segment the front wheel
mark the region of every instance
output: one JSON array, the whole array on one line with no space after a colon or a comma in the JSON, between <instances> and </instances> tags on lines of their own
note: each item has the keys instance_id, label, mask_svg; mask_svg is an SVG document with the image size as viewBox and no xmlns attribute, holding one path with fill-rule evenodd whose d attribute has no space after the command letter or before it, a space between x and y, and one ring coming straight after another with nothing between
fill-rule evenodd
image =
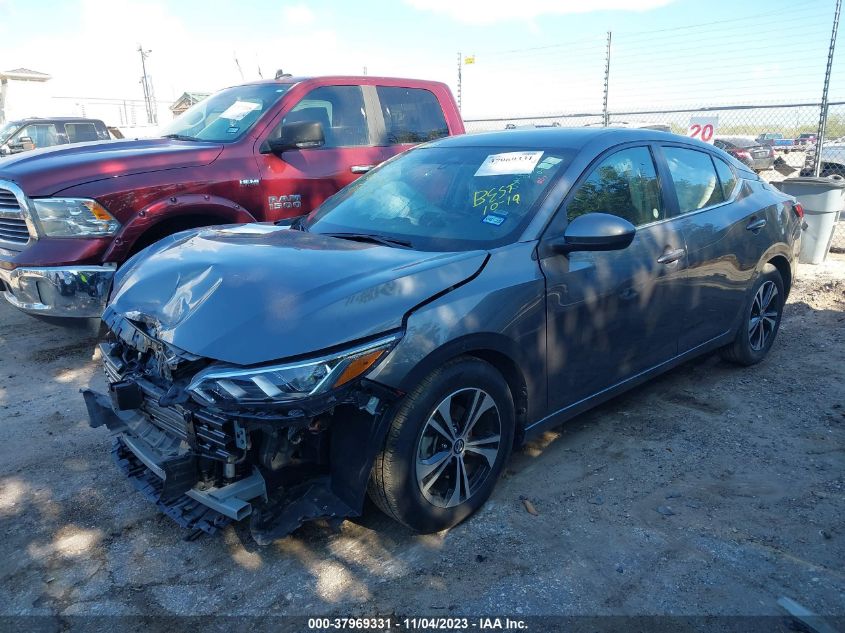
<instances>
[{"instance_id":1,"label":"front wheel","mask_svg":"<svg viewBox=\"0 0 845 633\"><path fill-rule=\"evenodd\" d=\"M510 389L501 374L487 362L475 358L461 357L432 372L406 398L394 416L383 450L376 458L368 489L369 495L384 513L417 531L428 533L454 526L476 511L489 497L509 455L514 435L514 406Z\"/></svg>"},{"instance_id":2,"label":"front wheel","mask_svg":"<svg viewBox=\"0 0 845 633\"><path fill-rule=\"evenodd\" d=\"M744 317L733 342L721 350L721 354L724 359L739 364L749 366L760 362L769 352L778 331L786 298L782 279L778 270L772 264L767 264L755 283L750 301L744 311Z\"/></svg>"}]
</instances>

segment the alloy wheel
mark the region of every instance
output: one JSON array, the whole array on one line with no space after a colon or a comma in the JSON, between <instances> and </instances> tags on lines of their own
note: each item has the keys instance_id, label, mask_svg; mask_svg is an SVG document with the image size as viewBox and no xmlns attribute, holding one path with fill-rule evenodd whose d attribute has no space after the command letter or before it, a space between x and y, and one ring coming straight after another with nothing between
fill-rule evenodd
<instances>
[{"instance_id":1,"label":"alloy wheel","mask_svg":"<svg viewBox=\"0 0 845 633\"><path fill-rule=\"evenodd\" d=\"M749 344L754 351L759 351L765 348L773 335L777 325L778 313L778 291L774 282L766 281L760 286L755 295L752 306L748 326Z\"/></svg>"},{"instance_id":2,"label":"alloy wheel","mask_svg":"<svg viewBox=\"0 0 845 633\"><path fill-rule=\"evenodd\" d=\"M416 468L417 483L422 494L433 505L444 508L452 508L465 502L477 492L489 476L502 448L501 441L502 424L499 410L494 400L487 392L477 388L465 388L452 393L442 400L427 420L420 437L417 449Z\"/></svg>"}]
</instances>

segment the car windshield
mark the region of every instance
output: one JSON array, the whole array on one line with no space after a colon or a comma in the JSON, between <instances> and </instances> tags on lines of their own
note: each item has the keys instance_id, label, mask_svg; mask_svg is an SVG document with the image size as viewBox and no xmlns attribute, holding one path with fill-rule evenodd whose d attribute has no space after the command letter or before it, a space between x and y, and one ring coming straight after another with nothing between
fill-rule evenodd
<instances>
[{"instance_id":1,"label":"car windshield","mask_svg":"<svg viewBox=\"0 0 845 633\"><path fill-rule=\"evenodd\" d=\"M18 128L19 124L16 122L5 122L0 128L0 143L5 143Z\"/></svg>"},{"instance_id":2,"label":"car windshield","mask_svg":"<svg viewBox=\"0 0 845 633\"><path fill-rule=\"evenodd\" d=\"M304 230L354 239L376 238L419 249L448 251L492 248L514 241L527 224L543 195L576 154L574 149L524 149L485 147L421 147L386 163L341 191L310 214L303 224Z\"/></svg>"},{"instance_id":3,"label":"car windshield","mask_svg":"<svg viewBox=\"0 0 845 633\"><path fill-rule=\"evenodd\" d=\"M189 140L202 140L220 142L234 141L247 132L281 97L293 84L285 84L272 83L240 86L223 90L195 104L171 122L161 128L161 136Z\"/></svg>"}]
</instances>

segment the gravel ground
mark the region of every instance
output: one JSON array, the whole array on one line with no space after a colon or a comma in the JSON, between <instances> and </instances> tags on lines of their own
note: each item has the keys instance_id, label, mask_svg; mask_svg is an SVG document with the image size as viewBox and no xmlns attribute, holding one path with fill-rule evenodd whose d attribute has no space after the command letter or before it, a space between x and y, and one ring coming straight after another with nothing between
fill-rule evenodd
<instances>
[{"instance_id":1,"label":"gravel ground","mask_svg":"<svg viewBox=\"0 0 845 633\"><path fill-rule=\"evenodd\" d=\"M85 334L51 327L0 304L0 614L435 614L732 614L751 615L780 614L776 599L787 595L817 613L845 616L845 256L837 255L819 267L802 266L774 349L766 362L747 370L730 366L713 356L694 361L553 431L515 455L488 504L474 517L448 532L425 536L411 534L369 507L361 520L345 522L337 532L315 523L266 548L255 547L244 528L231 526L218 535L186 543L182 531L143 500L111 464L107 432L88 428L79 388L104 388L98 361L92 358L93 340ZM528 497L538 514L527 513L520 496Z\"/></svg>"}]
</instances>

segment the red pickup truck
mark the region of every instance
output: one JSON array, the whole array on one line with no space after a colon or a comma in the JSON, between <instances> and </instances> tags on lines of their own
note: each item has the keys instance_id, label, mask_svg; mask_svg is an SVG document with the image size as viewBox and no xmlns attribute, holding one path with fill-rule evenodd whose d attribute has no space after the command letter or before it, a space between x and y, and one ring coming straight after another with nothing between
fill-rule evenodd
<instances>
[{"instance_id":1,"label":"red pickup truck","mask_svg":"<svg viewBox=\"0 0 845 633\"><path fill-rule=\"evenodd\" d=\"M100 317L116 269L134 253L166 236L185 229L221 224L279 220L305 214L370 168L415 144L465 131L459 112L448 86L438 82L376 77L334 77L304 78L288 77L227 88L192 107L162 129L160 139L107 141L41 149L0 160L0 293L9 303L29 313L49 317Z\"/></svg>"}]
</instances>

